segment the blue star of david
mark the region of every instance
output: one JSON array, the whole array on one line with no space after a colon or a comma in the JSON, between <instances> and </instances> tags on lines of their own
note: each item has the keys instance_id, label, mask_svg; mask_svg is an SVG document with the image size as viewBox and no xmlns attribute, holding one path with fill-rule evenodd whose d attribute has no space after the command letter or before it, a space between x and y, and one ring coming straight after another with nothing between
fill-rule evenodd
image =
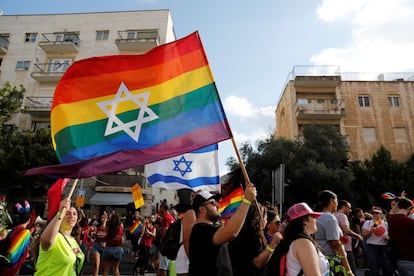
<instances>
[{"instance_id":1,"label":"blue star of david","mask_svg":"<svg viewBox=\"0 0 414 276\"><path fill-rule=\"evenodd\" d=\"M193 161L187 161L184 156L180 156L182 157L178 160L173 160L175 166L173 170L174 171L179 171L182 177L188 172L192 172L191 165ZM182 164L186 167L184 170L181 167L183 166L179 166Z\"/></svg>"}]
</instances>

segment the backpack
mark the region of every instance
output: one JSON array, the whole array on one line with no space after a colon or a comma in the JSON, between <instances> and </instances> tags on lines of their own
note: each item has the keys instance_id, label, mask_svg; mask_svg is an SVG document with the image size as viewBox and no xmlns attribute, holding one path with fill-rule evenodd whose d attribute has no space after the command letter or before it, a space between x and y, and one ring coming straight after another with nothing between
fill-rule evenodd
<instances>
[{"instance_id":1,"label":"backpack","mask_svg":"<svg viewBox=\"0 0 414 276\"><path fill-rule=\"evenodd\" d=\"M182 244L182 242L180 238L181 232L181 219L178 219L169 226L164 237L161 242L160 249L161 255L165 256L170 260L175 260L177 256L178 252L179 249Z\"/></svg>"}]
</instances>

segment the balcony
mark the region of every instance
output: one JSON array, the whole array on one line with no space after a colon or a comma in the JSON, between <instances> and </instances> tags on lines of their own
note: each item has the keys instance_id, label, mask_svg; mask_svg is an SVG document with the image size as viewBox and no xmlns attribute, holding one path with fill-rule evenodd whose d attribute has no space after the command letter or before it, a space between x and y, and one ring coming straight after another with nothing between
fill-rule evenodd
<instances>
[{"instance_id":1,"label":"balcony","mask_svg":"<svg viewBox=\"0 0 414 276\"><path fill-rule=\"evenodd\" d=\"M40 38L39 45L45 52L49 54L64 53L77 53L79 50L80 41L78 33L70 32L63 33L43 33Z\"/></svg>"},{"instance_id":2,"label":"balcony","mask_svg":"<svg viewBox=\"0 0 414 276\"><path fill-rule=\"evenodd\" d=\"M297 119L306 120L339 120L345 116L345 108L343 102L337 102L334 100L330 102L326 101L323 103L295 104L296 115Z\"/></svg>"},{"instance_id":3,"label":"balcony","mask_svg":"<svg viewBox=\"0 0 414 276\"><path fill-rule=\"evenodd\" d=\"M147 51L159 45L159 39L158 30L128 30L123 31L118 31L119 38L115 40L115 42L120 51Z\"/></svg>"},{"instance_id":4,"label":"balcony","mask_svg":"<svg viewBox=\"0 0 414 276\"><path fill-rule=\"evenodd\" d=\"M25 109L30 115L38 117L49 117L52 106L52 102L53 98L52 96L27 96L25 99Z\"/></svg>"},{"instance_id":5,"label":"balcony","mask_svg":"<svg viewBox=\"0 0 414 276\"><path fill-rule=\"evenodd\" d=\"M66 62L53 62L49 63L35 63L33 72L31 73L31 77L40 83L57 82L60 80L64 73L71 64L72 63Z\"/></svg>"},{"instance_id":6,"label":"balcony","mask_svg":"<svg viewBox=\"0 0 414 276\"><path fill-rule=\"evenodd\" d=\"M6 54L8 52L9 40L9 36L3 35L0 34L0 54Z\"/></svg>"}]
</instances>

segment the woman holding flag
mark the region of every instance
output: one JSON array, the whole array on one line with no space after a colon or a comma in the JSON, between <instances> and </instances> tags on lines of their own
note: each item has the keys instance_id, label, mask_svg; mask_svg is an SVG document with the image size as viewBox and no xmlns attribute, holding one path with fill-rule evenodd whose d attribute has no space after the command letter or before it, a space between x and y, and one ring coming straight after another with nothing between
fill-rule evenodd
<instances>
[{"instance_id":1,"label":"woman holding flag","mask_svg":"<svg viewBox=\"0 0 414 276\"><path fill-rule=\"evenodd\" d=\"M69 198L65 198L59 205L59 210L49 222L40 237L40 241L39 256L37 262L35 276L65 275L72 276L79 275L83 265L84 259L84 255L78 243L71 235L72 230L78 221L78 211L75 207L71 207L71 202Z\"/></svg>"}]
</instances>

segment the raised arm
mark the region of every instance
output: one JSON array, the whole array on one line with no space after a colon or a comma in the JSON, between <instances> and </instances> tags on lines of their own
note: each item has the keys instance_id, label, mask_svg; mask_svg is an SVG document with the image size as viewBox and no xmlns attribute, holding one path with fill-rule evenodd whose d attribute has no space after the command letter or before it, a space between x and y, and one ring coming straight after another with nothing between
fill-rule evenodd
<instances>
[{"instance_id":1,"label":"raised arm","mask_svg":"<svg viewBox=\"0 0 414 276\"><path fill-rule=\"evenodd\" d=\"M65 212L70 209L70 206L71 202L69 198L66 198L61 201L59 208L59 210L55 216L51 219L46 227L40 237L40 244L42 249L46 251L54 244L55 240L60 228L62 221L62 217L65 214L61 214L61 210L65 210Z\"/></svg>"},{"instance_id":2,"label":"raised arm","mask_svg":"<svg viewBox=\"0 0 414 276\"><path fill-rule=\"evenodd\" d=\"M241 230L250 206L253 201L255 200L257 193L255 186L251 183L247 183L244 194L244 198L242 202L236 211L227 223L227 224L216 231L213 237L213 244L218 245L223 244L235 238Z\"/></svg>"}]
</instances>

